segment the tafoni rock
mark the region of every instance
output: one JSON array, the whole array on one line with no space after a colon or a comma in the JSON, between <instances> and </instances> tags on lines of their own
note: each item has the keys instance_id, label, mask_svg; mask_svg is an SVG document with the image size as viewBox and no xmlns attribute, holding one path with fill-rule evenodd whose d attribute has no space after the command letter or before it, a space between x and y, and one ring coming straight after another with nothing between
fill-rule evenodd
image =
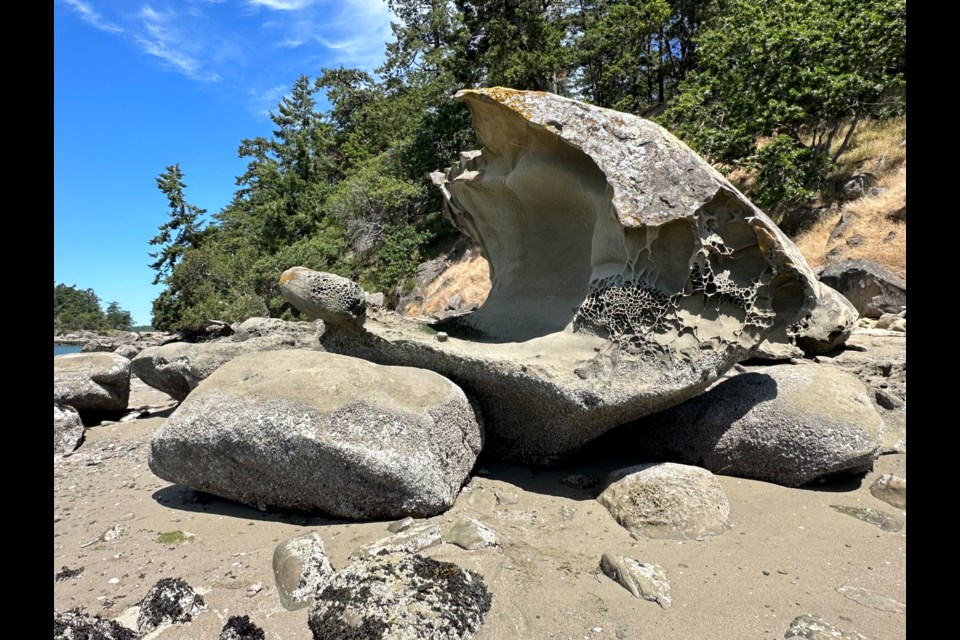
<instances>
[{"instance_id":1,"label":"tafoni rock","mask_svg":"<svg viewBox=\"0 0 960 640\"><path fill-rule=\"evenodd\" d=\"M367 306L365 293L361 287L347 278L333 274L315 271L302 267L292 267L281 274L279 281L280 290L283 297L295 307L309 317L322 320L329 324L345 326L359 325L363 323Z\"/></svg>"},{"instance_id":2,"label":"tafoni rock","mask_svg":"<svg viewBox=\"0 0 960 640\"><path fill-rule=\"evenodd\" d=\"M870 470L882 447L884 423L870 401L866 387L852 375L833 366L812 364L776 365L740 374L721 382L706 393L679 406L623 427L611 436L608 446L651 459L696 464L719 474L756 479L788 486L804 485L822 477L844 472L855 473Z\"/></svg>"},{"instance_id":3,"label":"tafoni rock","mask_svg":"<svg viewBox=\"0 0 960 640\"><path fill-rule=\"evenodd\" d=\"M124 411L127 407L130 390L130 361L113 353L95 352L97 353L74 353L54 357L54 403L70 406L80 412L87 411Z\"/></svg>"},{"instance_id":4,"label":"tafoni rock","mask_svg":"<svg viewBox=\"0 0 960 640\"><path fill-rule=\"evenodd\" d=\"M794 323L812 310L817 299L816 278L797 249L772 221L699 156L664 129L648 120L545 93L494 88L459 92L455 98L468 104L483 151L465 151L456 165L431 176L443 193L445 216L480 245L491 269L492 290L480 309L432 325L450 337L442 342L426 326L383 314L368 318L361 331L331 331L323 338L326 349L383 363L428 368L449 377L477 399L487 424L490 449L502 458L540 465L555 463L615 426L674 405L703 391L726 370L747 357L774 329Z\"/></svg>"},{"instance_id":5,"label":"tafoni rock","mask_svg":"<svg viewBox=\"0 0 960 640\"><path fill-rule=\"evenodd\" d=\"M429 370L382 366L354 358L309 350L288 350L245 354L222 366L192 392L152 438L148 461L155 475L179 485L259 507L315 511L352 519L392 518L435 515L451 507L476 460L482 444L482 427L461 388Z\"/></svg>"},{"instance_id":6,"label":"tafoni rock","mask_svg":"<svg viewBox=\"0 0 960 640\"><path fill-rule=\"evenodd\" d=\"M853 304L837 291L822 283L818 283L819 287L818 301L812 313L788 328L788 334L791 342L799 347L807 355L816 355L826 353L843 345L849 338L856 325L859 315Z\"/></svg>"},{"instance_id":7,"label":"tafoni rock","mask_svg":"<svg viewBox=\"0 0 960 640\"><path fill-rule=\"evenodd\" d=\"M204 379L225 363L245 353L296 348L323 350L319 340L324 330L323 323L305 322L287 322L279 319L251 318L240 324L235 333L230 338L202 343L175 342L145 349L131 361L132 372L145 383L181 401Z\"/></svg>"}]
</instances>

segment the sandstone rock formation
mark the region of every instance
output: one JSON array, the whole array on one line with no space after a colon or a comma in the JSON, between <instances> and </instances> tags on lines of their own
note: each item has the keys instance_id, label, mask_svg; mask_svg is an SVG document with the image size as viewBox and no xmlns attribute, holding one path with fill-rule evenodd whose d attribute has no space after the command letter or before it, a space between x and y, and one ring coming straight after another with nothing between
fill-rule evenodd
<instances>
[{"instance_id":1,"label":"sandstone rock formation","mask_svg":"<svg viewBox=\"0 0 960 640\"><path fill-rule=\"evenodd\" d=\"M181 401L204 379L225 363L240 355L253 352L297 348L323 350L319 341L324 329L322 324L307 322L287 322L279 319L251 318L239 325L234 335L226 339L202 343L175 342L145 349L130 363L133 373L145 383Z\"/></svg>"},{"instance_id":2,"label":"sandstone rock formation","mask_svg":"<svg viewBox=\"0 0 960 640\"><path fill-rule=\"evenodd\" d=\"M481 448L482 430L461 388L433 372L408 368L385 367L349 357L304 350L249 353L226 363L198 386L153 437L149 458L150 469L160 477L183 486L263 508L273 507L313 511L354 519L387 518L434 515L451 507Z\"/></svg>"},{"instance_id":3,"label":"sandstone rock formation","mask_svg":"<svg viewBox=\"0 0 960 640\"><path fill-rule=\"evenodd\" d=\"M878 265L868 260L845 260L828 266L820 275L820 279L846 297L853 305L862 317L878 318L885 313L899 313L906 304L906 282Z\"/></svg>"},{"instance_id":4,"label":"sandstone rock formation","mask_svg":"<svg viewBox=\"0 0 960 640\"><path fill-rule=\"evenodd\" d=\"M812 313L787 329L792 341L808 355L822 354L837 348L847 341L856 325L859 315L853 304L838 292L827 285L819 283L819 293L817 303Z\"/></svg>"},{"instance_id":5,"label":"sandstone rock formation","mask_svg":"<svg viewBox=\"0 0 960 640\"><path fill-rule=\"evenodd\" d=\"M807 484L821 477L842 472L862 472L870 469L880 452L884 427L883 421L871 403L867 390L854 376L829 365L804 364L772 366L738 375L723 381L706 393L679 406L624 427L625 441L611 446L632 449L637 455L654 459L696 464L719 474L751 478L792 486Z\"/></svg>"},{"instance_id":6,"label":"sandstone rock formation","mask_svg":"<svg viewBox=\"0 0 960 640\"><path fill-rule=\"evenodd\" d=\"M121 411L127 408L130 389L130 361L114 353L75 353L54 357L54 403L70 406L79 411Z\"/></svg>"},{"instance_id":7,"label":"sandstone rock formation","mask_svg":"<svg viewBox=\"0 0 960 640\"><path fill-rule=\"evenodd\" d=\"M661 127L639 117L603 109L547 93L486 89L460 92L456 98L468 103L483 150L464 152L458 164L432 177L444 194L446 215L481 246L490 264L492 291L479 310L433 325L451 338L439 343L430 332L380 318L366 323L360 336L333 331L323 340L328 349L385 363L429 368L451 378L478 399L488 426L491 448L502 457L537 464L552 464L618 424L669 407L699 393L734 363L741 361L776 327L794 323L814 308L816 280L799 252L771 221L705 161Z\"/></svg>"},{"instance_id":8,"label":"sandstone rock formation","mask_svg":"<svg viewBox=\"0 0 960 640\"><path fill-rule=\"evenodd\" d=\"M702 468L671 463L654 463L625 468L612 473L607 480L607 485L597 499L611 514L617 522L633 533L653 538L685 539L720 534L729 529L729 504L723 490L713 474Z\"/></svg>"},{"instance_id":9,"label":"sandstone rock formation","mask_svg":"<svg viewBox=\"0 0 960 640\"><path fill-rule=\"evenodd\" d=\"M329 324L345 326L359 325L363 323L366 309L366 296L362 288L350 280L334 274L313 271L303 267L293 267L282 273L279 282L282 296L299 310L309 317L322 320Z\"/></svg>"},{"instance_id":10,"label":"sandstone rock formation","mask_svg":"<svg viewBox=\"0 0 960 640\"><path fill-rule=\"evenodd\" d=\"M331 582L318 596L317 603L309 613L309 626L315 640L342 638L393 640L462 640L474 637L491 605L492 596L477 573L463 569L452 563L402 553L381 555L355 562L337 573Z\"/></svg>"}]
</instances>

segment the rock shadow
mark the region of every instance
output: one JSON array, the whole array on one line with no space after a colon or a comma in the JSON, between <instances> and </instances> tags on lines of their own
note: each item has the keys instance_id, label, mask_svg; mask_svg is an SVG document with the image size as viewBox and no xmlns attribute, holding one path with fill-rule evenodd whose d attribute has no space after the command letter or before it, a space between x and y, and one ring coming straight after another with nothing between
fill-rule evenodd
<instances>
[{"instance_id":1,"label":"rock shadow","mask_svg":"<svg viewBox=\"0 0 960 640\"><path fill-rule=\"evenodd\" d=\"M208 493L189 489L175 484L173 484L154 492L151 496L158 504L172 509L196 513L204 513L254 521L284 522L304 526L314 526L351 523L355 521L328 517L321 514L300 512L289 510L271 509L266 511Z\"/></svg>"}]
</instances>

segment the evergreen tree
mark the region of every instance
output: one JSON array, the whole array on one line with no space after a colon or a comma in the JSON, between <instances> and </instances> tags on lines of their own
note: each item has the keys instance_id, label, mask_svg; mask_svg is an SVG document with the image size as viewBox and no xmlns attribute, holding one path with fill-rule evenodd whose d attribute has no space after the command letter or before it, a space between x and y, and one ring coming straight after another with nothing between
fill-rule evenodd
<instances>
[{"instance_id":1,"label":"evergreen tree","mask_svg":"<svg viewBox=\"0 0 960 640\"><path fill-rule=\"evenodd\" d=\"M158 235L150 240L150 245L161 245L161 250L149 254L156 261L148 265L157 272L152 283L157 285L168 278L188 247L195 246L203 223L197 219L207 211L186 202L184 195L183 175L178 164L168 166L156 180L157 186L169 200L169 220L160 226Z\"/></svg>"},{"instance_id":2,"label":"evergreen tree","mask_svg":"<svg viewBox=\"0 0 960 640\"><path fill-rule=\"evenodd\" d=\"M112 329L129 331L133 325L133 321L130 312L121 308L117 302L114 301L109 303L108 307L105 313L105 323L108 328Z\"/></svg>"}]
</instances>

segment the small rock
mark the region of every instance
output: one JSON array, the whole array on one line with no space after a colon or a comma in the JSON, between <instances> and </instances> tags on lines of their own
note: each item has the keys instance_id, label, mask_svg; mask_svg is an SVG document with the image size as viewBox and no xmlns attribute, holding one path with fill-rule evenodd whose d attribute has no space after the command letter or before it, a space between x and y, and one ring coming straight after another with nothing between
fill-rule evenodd
<instances>
[{"instance_id":1,"label":"small rock","mask_svg":"<svg viewBox=\"0 0 960 640\"><path fill-rule=\"evenodd\" d=\"M479 521L472 518L466 517L458 521L451 529L446 537L446 541L467 550L474 550L486 547L499 545L498 536L491 528Z\"/></svg>"},{"instance_id":2,"label":"small rock","mask_svg":"<svg viewBox=\"0 0 960 640\"><path fill-rule=\"evenodd\" d=\"M795 618L784 636L785 640L790 640L795 638L799 640L867 640L867 638L858 633L846 633L826 622L819 616L807 614Z\"/></svg>"},{"instance_id":3,"label":"small rock","mask_svg":"<svg viewBox=\"0 0 960 640\"><path fill-rule=\"evenodd\" d=\"M414 519L410 517L406 517L401 520L396 521L392 523L388 526L388 531L392 533L399 533L408 530L415 523Z\"/></svg>"},{"instance_id":4,"label":"small rock","mask_svg":"<svg viewBox=\"0 0 960 640\"><path fill-rule=\"evenodd\" d=\"M449 335L445 332L438 332L436 335L436 339L440 342L444 342L448 340Z\"/></svg>"},{"instance_id":5,"label":"small rock","mask_svg":"<svg viewBox=\"0 0 960 640\"><path fill-rule=\"evenodd\" d=\"M361 559L376 555L383 551L390 553L414 553L440 542L442 535L440 525L426 523L413 527L389 537L372 542L362 546L352 553L350 557L351 560Z\"/></svg>"},{"instance_id":6,"label":"small rock","mask_svg":"<svg viewBox=\"0 0 960 640\"><path fill-rule=\"evenodd\" d=\"M322 539L319 534L314 532L292 538L278 545L275 549L272 563L276 587L282 606L291 611L306 607L312 602L317 592L325 586L333 574L334 570L327 556Z\"/></svg>"},{"instance_id":7,"label":"small rock","mask_svg":"<svg viewBox=\"0 0 960 640\"><path fill-rule=\"evenodd\" d=\"M883 408L891 411L903 407L904 403L898 398L887 391L880 389L876 389L874 395L877 405Z\"/></svg>"},{"instance_id":8,"label":"small rock","mask_svg":"<svg viewBox=\"0 0 960 640\"><path fill-rule=\"evenodd\" d=\"M871 494L877 498L897 508L902 509L906 509L906 479L887 473L878 477L870 487Z\"/></svg>"},{"instance_id":9,"label":"small rock","mask_svg":"<svg viewBox=\"0 0 960 640\"><path fill-rule=\"evenodd\" d=\"M72 569L64 565L54 578L55 582L60 582L80 576L83 573L84 567L80 567Z\"/></svg>"},{"instance_id":10,"label":"small rock","mask_svg":"<svg viewBox=\"0 0 960 640\"><path fill-rule=\"evenodd\" d=\"M896 532L903 528L903 521L895 516L873 509L861 507L853 507L841 505L830 505L830 507L839 512L856 518L879 527L884 531L891 532Z\"/></svg>"},{"instance_id":11,"label":"small rock","mask_svg":"<svg viewBox=\"0 0 960 640\"><path fill-rule=\"evenodd\" d=\"M329 585L318 594L317 601L309 613L308 623L314 640L375 638L381 640L441 639L448 640L465 640L475 635L491 605L492 597L479 574L465 570L455 564L409 554L383 554L357 561L337 573Z\"/></svg>"},{"instance_id":12,"label":"small rock","mask_svg":"<svg viewBox=\"0 0 960 640\"><path fill-rule=\"evenodd\" d=\"M863 588L855 587L847 585L842 585L837 588L837 592L843 595L847 598L865 606L878 610L887 611L904 614L906 613L906 605L890 598L881 595Z\"/></svg>"},{"instance_id":13,"label":"small rock","mask_svg":"<svg viewBox=\"0 0 960 640\"><path fill-rule=\"evenodd\" d=\"M121 579L114 577L109 580L108 579L108 584L117 584L121 581L119 580Z\"/></svg>"},{"instance_id":14,"label":"small rock","mask_svg":"<svg viewBox=\"0 0 960 640\"><path fill-rule=\"evenodd\" d=\"M115 540L121 536L125 529L122 525L115 525L108 529L100 536L99 540L105 542L109 542Z\"/></svg>"},{"instance_id":15,"label":"small rock","mask_svg":"<svg viewBox=\"0 0 960 640\"><path fill-rule=\"evenodd\" d=\"M561 508L561 517L564 522L568 522L572 520L575 515L577 510L575 506L569 505L563 505Z\"/></svg>"},{"instance_id":16,"label":"small rock","mask_svg":"<svg viewBox=\"0 0 960 640\"><path fill-rule=\"evenodd\" d=\"M152 587L140 603L140 609L137 621L137 627L141 633L147 633L165 624L180 624L189 622L197 615L205 610L206 606L202 597L198 594L183 580L179 578L162 578Z\"/></svg>"},{"instance_id":17,"label":"small rock","mask_svg":"<svg viewBox=\"0 0 960 640\"><path fill-rule=\"evenodd\" d=\"M54 611L54 625L53 636L54 640L135 640L138 636L134 631L112 620L106 620L97 615L89 615L78 609L73 609L64 613Z\"/></svg>"},{"instance_id":18,"label":"small rock","mask_svg":"<svg viewBox=\"0 0 960 640\"><path fill-rule=\"evenodd\" d=\"M264 588L262 583L259 582L249 585L245 593L246 597L253 597L256 595Z\"/></svg>"},{"instance_id":19,"label":"small rock","mask_svg":"<svg viewBox=\"0 0 960 640\"><path fill-rule=\"evenodd\" d=\"M601 559L600 568L603 573L626 588L635 597L658 603L663 608L671 607L670 586L664 569L658 565L641 563L631 558L623 556L616 556L604 553Z\"/></svg>"},{"instance_id":20,"label":"small rock","mask_svg":"<svg viewBox=\"0 0 960 640\"><path fill-rule=\"evenodd\" d=\"M264 631L259 627L251 622L248 614L243 616L231 616L226 623L220 633L219 640L264 640L265 636Z\"/></svg>"}]
</instances>

